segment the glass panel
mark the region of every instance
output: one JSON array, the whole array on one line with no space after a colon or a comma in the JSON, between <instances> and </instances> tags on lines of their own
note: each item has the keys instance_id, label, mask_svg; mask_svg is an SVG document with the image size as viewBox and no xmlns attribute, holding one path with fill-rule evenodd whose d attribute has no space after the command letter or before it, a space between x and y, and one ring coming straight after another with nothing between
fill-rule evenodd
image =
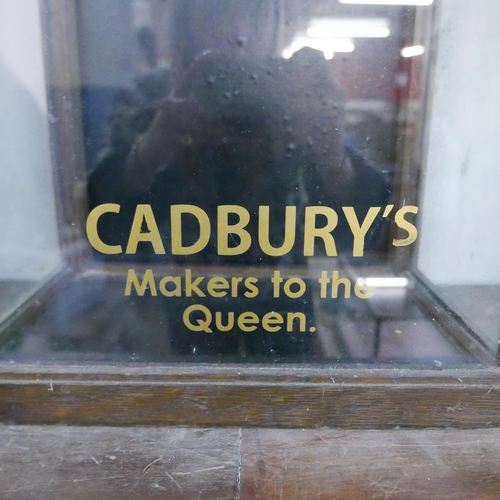
<instances>
[{"instance_id":1,"label":"glass panel","mask_svg":"<svg viewBox=\"0 0 500 500\"><path fill-rule=\"evenodd\" d=\"M429 141L422 197L421 235L418 262L418 266L438 295L455 310L484 341L492 352L497 350L500 330L499 300L500 296L500 268L498 262L500 215L496 205L500 182L498 164L500 145L496 139L500 133L500 65L491 63L500 47L500 35L497 26L500 15L500 4L490 1L477 4L470 2L444 3L441 15L442 34L436 63L434 89L429 127Z\"/></svg>"},{"instance_id":2,"label":"glass panel","mask_svg":"<svg viewBox=\"0 0 500 500\"><path fill-rule=\"evenodd\" d=\"M41 28L38 10L27 2L3 2L0 6L0 112L0 149L1 153L0 190L0 323L7 319L61 267L52 165L47 117L47 104L43 56L41 42Z\"/></svg>"},{"instance_id":3,"label":"glass panel","mask_svg":"<svg viewBox=\"0 0 500 500\"><path fill-rule=\"evenodd\" d=\"M82 360L304 362L377 363L432 367L494 363L499 336L496 305L499 299L495 199L500 67L497 62L499 6L492 0L390 2L347 0L91 0L64 3L23 1L4 10L0 67L7 75L0 98L10 112L1 119L6 163L20 177L5 179L0 222L4 228L6 257L0 265L0 279L29 280L39 286L64 265L65 272L38 294L34 313L20 314L8 288L0 296L0 306L11 315L2 332L4 360Z\"/></svg>"}]
</instances>

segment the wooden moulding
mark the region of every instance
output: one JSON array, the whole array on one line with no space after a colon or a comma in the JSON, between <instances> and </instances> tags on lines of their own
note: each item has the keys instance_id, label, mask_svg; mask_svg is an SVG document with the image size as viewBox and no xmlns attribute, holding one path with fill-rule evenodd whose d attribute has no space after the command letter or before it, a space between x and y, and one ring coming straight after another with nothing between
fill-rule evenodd
<instances>
[{"instance_id":1,"label":"wooden moulding","mask_svg":"<svg viewBox=\"0 0 500 500\"><path fill-rule=\"evenodd\" d=\"M391 369L343 368L265 367L197 365L193 366L108 366L42 367L31 365L0 364L0 413L2 422L22 424L57 424L122 426L127 425L163 425L307 428L323 427L361 429L424 428L487 428L500 426L500 373L498 369L423 371Z\"/></svg>"},{"instance_id":2,"label":"wooden moulding","mask_svg":"<svg viewBox=\"0 0 500 500\"><path fill-rule=\"evenodd\" d=\"M47 83L47 98L52 119L50 127L51 147L54 170L54 178L58 204L58 221L60 228L60 243L68 263L76 269L84 261L90 258L89 246L81 243L85 241L85 222L88 212L87 188L81 99L80 95L81 85L78 52L77 5L74 0L42 0L41 5L45 64Z\"/></svg>"}]
</instances>

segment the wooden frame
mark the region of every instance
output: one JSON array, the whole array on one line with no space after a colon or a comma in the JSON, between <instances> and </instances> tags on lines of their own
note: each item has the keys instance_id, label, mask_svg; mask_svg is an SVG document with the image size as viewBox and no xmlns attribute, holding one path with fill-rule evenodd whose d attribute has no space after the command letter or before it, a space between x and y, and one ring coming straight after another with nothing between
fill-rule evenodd
<instances>
[{"instance_id":1,"label":"wooden frame","mask_svg":"<svg viewBox=\"0 0 500 500\"><path fill-rule=\"evenodd\" d=\"M76 3L72 0L44 0L45 9L42 9L42 25L46 34L44 38L49 110L51 114L57 118L51 125L51 150L54 164L65 166L58 171L55 181L59 202L59 223L61 227L60 240L67 263L73 269L81 268L90 258L90 249L85 242L85 222L88 211L86 172L85 163L80 91L80 77L78 64L68 61L78 61L78 37L76 10Z\"/></svg>"},{"instance_id":2,"label":"wooden frame","mask_svg":"<svg viewBox=\"0 0 500 500\"><path fill-rule=\"evenodd\" d=\"M188 366L180 364L160 365L100 365L88 366L51 364L43 365L0 363L0 421L20 424L151 425L297 427L333 427L357 429L450 427L463 428L500 427L500 378L498 370L474 365L474 369L418 370L379 366L355 365L348 368L328 365L308 366L301 365L265 366L199 364ZM46 0L45 27L49 35L46 48L52 80L51 103L59 120L53 129L54 161L65 166L58 183L61 200L62 225L75 227L75 231L63 233L62 246L76 250L67 253L69 271L64 277L74 276L88 266L90 254L79 246L84 239L84 220L87 209L84 181L85 175L77 66L67 61L76 61L78 51L76 34L75 5L74 0ZM38 310L40 303L50 297L50 284L11 321L21 321ZM470 333L457 318L453 318L460 333L458 341L463 345L471 341ZM422 285L415 293L422 304L430 304L431 297ZM474 339L472 352L481 357L486 355L480 341ZM448 311L429 308L435 314L450 318Z\"/></svg>"},{"instance_id":3,"label":"wooden frame","mask_svg":"<svg viewBox=\"0 0 500 500\"><path fill-rule=\"evenodd\" d=\"M25 424L132 425L154 425L294 427L330 427L358 429L453 427L458 428L484 428L500 426L500 379L496 369L464 370L450 370L438 372L391 369L344 369L333 367L306 368L302 366L274 367L252 366L149 366L145 367L109 366L38 367L26 366L0 366L0 411L3 421Z\"/></svg>"},{"instance_id":4,"label":"wooden frame","mask_svg":"<svg viewBox=\"0 0 500 500\"><path fill-rule=\"evenodd\" d=\"M421 88L422 95L421 100L423 104L422 109L412 110L409 102L400 111L408 115L412 114L419 124L417 127L412 128L406 119L401 131L402 143L399 149L399 161L402 167L394 183L400 187L397 198L400 205L418 205L418 195L423 169L422 165L428 148L428 132L425 127L426 121L430 114L432 102L433 82L437 57L437 49L439 37L438 26L441 13L440 2L434 2L431 8L418 8L415 23L419 25L421 30L420 39L406 40L409 45L420 44L430 49L422 56L424 62L420 65L421 71L417 80ZM392 249L396 269L402 272L410 267L416 250L411 246ZM407 75L411 82L414 75ZM412 72L416 74L416 68L412 67ZM397 236L394 228L393 236ZM406 137L414 138L408 141Z\"/></svg>"}]
</instances>

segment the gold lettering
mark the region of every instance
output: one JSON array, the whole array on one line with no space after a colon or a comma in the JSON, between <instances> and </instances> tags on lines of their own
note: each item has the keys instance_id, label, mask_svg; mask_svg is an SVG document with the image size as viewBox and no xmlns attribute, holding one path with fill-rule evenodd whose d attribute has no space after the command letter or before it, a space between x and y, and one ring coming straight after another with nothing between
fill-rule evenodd
<instances>
[{"instance_id":1,"label":"gold lettering","mask_svg":"<svg viewBox=\"0 0 500 500\"><path fill-rule=\"evenodd\" d=\"M201 283L204 279L204 277L199 277L192 282L192 273L190 269L185 269L185 293L186 297L191 297L194 291L197 296L202 297L206 297L206 294L198 288Z\"/></svg>"},{"instance_id":2,"label":"gold lettering","mask_svg":"<svg viewBox=\"0 0 500 500\"><path fill-rule=\"evenodd\" d=\"M180 277L165 276L160 282L159 287L160 291L164 296L169 297L182 297L181 285L181 281ZM175 286L173 290L167 290L166 285L168 283L174 283Z\"/></svg>"},{"instance_id":3,"label":"gold lettering","mask_svg":"<svg viewBox=\"0 0 500 500\"><path fill-rule=\"evenodd\" d=\"M229 289L229 282L225 278L219 277L213 277L208 281L207 285L207 289L209 294L214 297L223 297L227 295L227 291L218 291L221 290L225 290Z\"/></svg>"},{"instance_id":4,"label":"gold lettering","mask_svg":"<svg viewBox=\"0 0 500 500\"><path fill-rule=\"evenodd\" d=\"M351 294L351 281L347 278L339 278L339 272L335 270L332 274L332 283L331 298L338 298L338 289L340 285L344 285L345 289L344 298L350 298Z\"/></svg>"},{"instance_id":5,"label":"gold lettering","mask_svg":"<svg viewBox=\"0 0 500 500\"><path fill-rule=\"evenodd\" d=\"M215 325L218 330L222 332L226 332L231 330L234 326L234 312L228 312L228 320L226 325L222 325L222 313L220 312L216 312L215 315Z\"/></svg>"},{"instance_id":6,"label":"gold lettering","mask_svg":"<svg viewBox=\"0 0 500 500\"><path fill-rule=\"evenodd\" d=\"M206 306L194 304L186 309L183 314L183 323L189 330L193 331L198 332L202 331L208 333L212 333L210 326L212 319L212 314ZM205 319L199 319L195 320L194 319L195 323L192 322L190 317L191 313L196 311L199 311L205 315Z\"/></svg>"},{"instance_id":7,"label":"gold lettering","mask_svg":"<svg viewBox=\"0 0 500 500\"><path fill-rule=\"evenodd\" d=\"M148 288L153 296L157 296L157 292L153 273L151 269L147 269L144 274L142 283L140 285L137 275L133 269L129 269L127 275L126 281L125 296L130 296L131 294L132 285L134 285L136 292L138 296L143 296Z\"/></svg>"},{"instance_id":8,"label":"gold lettering","mask_svg":"<svg viewBox=\"0 0 500 500\"><path fill-rule=\"evenodd\" d=\"M250 312L242 312L238 318L237 322L238 326L242 331L247 332L255 331L257 328L257 326L248 326L250 325L254 325L259 323L259 319L256 313Z\"/></svg>"},{"instance_id":9,"label":"gold lettering","mask_svg":"<svg viewBox=\"0 0 500 500\"><path fill-rule=\"evenodd\" d=\"M97 251L104 254L111 255L122 254L122 247L119 245L106 245L100 238L97 229L97 225L100 217L105 213L120 213L120 205L111 203L106 204L103 204L96 207L91 211L87 219L86 228L87 237L92 247Z\"/></svg>"},{"instance_id":10,"label":"gold lettering","mask_svg":"<svg viewBox=\"0 0 500 500\"><path fill-rule=\"evenodd\" d=\"M417 206L406 206L397 211L395 218L395 222L398 227L408 232L408 237L404 239L393 239L393 246L400 247L407 246L415 242L418 236L418 231L416 227L405 219L404 216L407 213L417 214L419 210Z\"/></svg>"},{"instance_id":11,"label":"gold lettering","mask_svg":"<svg viewBox=\"0 0 500 500\"><path fill-rule=\"evenodd\" d=\"M263 316L262 323L263 329L269 332L276 332L280 330L282 326L271 326L274 325L281 325L284 323L284 319L282 315L276 312L269 312Z\"/></svg>"},{"instance_id":12,"label":"gold lettering","mask_svg":"<svg viewBox=\"0 0 500 500\"><path fill-rule=\"evenodd\" d=\"M255 285L258 281L258 279L253 277L250 277L245 279L244 283L248 290L244 293L244 296L248 298L254 298L258 295L259 291L257 286Z\"/></svg>"},{"instance_id":13,"label":"gold lettering","mask_svg":"<svg viewBox=\"0 0 500 500\"><path fill-rule=\"evenodd\" d=\"M305 212L304 246L304 256L314 256L315 239L320 237L323 241L325 246L325 251L327 256L337 256L337 253L335 241L331 233L336 227L338 223L338 215L332 208L326 207L312 206L314 207L306 207ZM318 228L316 226L316 219L317 215L324 215L327 219L327 223L324 227Z\"/></svg>"},{"instance_id":14,"label":"gold lettering","mask_svg":"<svg viewBox=\"0 0 500 500\"><path fill-rule=\"evenodd\" d=\"M373 292L376 288L377 287L373 287L356 283L354 288L354 292L357 297L365 300L371 298L373 295L372 291Z\"/></svg>"},{"instance_id":15,"label":"gold lettering","mask_svg":"<svg viewBox=\"0 0 500 500\"><path fill-rule=\"evenodd\" d=\"M293 299L301 297L305 293L306 289L306 284L302 279L298 278L290 278L285 281L284 286L284 291L287 296L288 297ZM298 290L294 292L290 289L292 285L298 285Z\"/></svg>"},{"instance_id":16,"label":"gold lettering","mask_svg":"<svg viewBox=\"0 0 500 500\"><path fill-rule=\"evenodd\" d=\"M241 277L232 277L231 280L231 296L233 297L237 297L238 295L238 284L243 281L243 278Z\"/></svg>"},{"instance_id":17,"label":"gold lettering","mask_svg":"<svg viewBox=\"0 0 500 500\"><path fill-rule=\"evenodd\" d=\"M275 270L273 274L273 278L271 278L271 281L273 285L273 298L279 298L280 296L280 285L283 281L283 278L281 278L281 274L279 270Z\"/></svg>"},{"instance_id":18,"label":"gold lettering","mask_svg":"<svg viewBox=\"0 0 500 500\"><path fill-rule=\"evenodd\" d=\"M367 233L381 209L380 207L374 207L370 208L361 226L360 225L353 207L342 207L354 238L353 255L355 257L363 256L364 252L365 238Z\"/></svg>"},{"instance_id":19,"label":"gold lettering","mask_svg":"<svg viewBox=\"0 0 500 500\"><path fill-rule=\"evenodd\" d=\"M327 292L327 287L330 282L331 282L330 278L328 278L328 274L326 271L322 271L321 276L322 277L318 280L320 284L320 298L326 298Z\"/></svg>"},{"instance_id":20,"label":"gold lettering","mask_svg":"<svg viewBox=\"0 0 500 500\"><path fill-rule=\"evenodd\" d=\"M306 318L304 313L303 313L297 312L299 313L287 313L287 331L292 333L293 329L293 323L294 319L298 319L299 321L299 331L301 332L305 332L306 328Z\"/></svg>"},{"instance_id":21,"label":"gold lettering","mask_svg":"<svg viewBox=\"0 0 500 500\"><path fill-rule=\"evenodd\" d=\"M138 242L149 242L151 243L156 254L166 254L151 206L146 204L138 204L136 209L125 254L136 254ZM148 232L142 233L141 230L143 221L146 225Z\"/></svg>"},{"instance_id":22,"label":"gold lettering","mask_svg":"<svg viewBox=\"0 0 500 500\"><path fill-rule=\"evenodd\" d=\"M218 231L217 235L218 245L218 255L229 256L240 255L247 251L251 245L251 238L249 233L244 229L248 224L250 220L250 214L245 208L237 205L224 205L218 207ZM240 243L234 247L229 247L229 235L237 234L240 238ZM229 215L231 212L239 216L239 222L233 225L229 225Z\"/></svg>"},{"instance_id":23,"label":"gold lettering","mask_svg":"<svg viewBox=\"0 0 500 500\"><path fill-rule=\"evenodd\" d=\"M209 242L211 230L209 218L205 211L198 207L193 205L171 205L171 231L172 255L190 255L195 254L203 250ZM190 214L197 218L200 229L199 239L193 244L189 246L184 246L182 242L182 214Z\"/></svg>"},{"instance_id":24,"label":"gold lettering","mask_svg":"<svg viewBox=\"0 0 500 500\"><path fill-rule=\"evenodd\" d=\"M259 209L258 236L260 247L265 254L271 256L282 256L290 252L295 242L296 232L296 207L292 206L287 206L285 209L285 218L284 239L283 246L276 248L271 246L269 238L270 230L269 231L270 206L260 206Z\"/></svg>"}]
</instances>

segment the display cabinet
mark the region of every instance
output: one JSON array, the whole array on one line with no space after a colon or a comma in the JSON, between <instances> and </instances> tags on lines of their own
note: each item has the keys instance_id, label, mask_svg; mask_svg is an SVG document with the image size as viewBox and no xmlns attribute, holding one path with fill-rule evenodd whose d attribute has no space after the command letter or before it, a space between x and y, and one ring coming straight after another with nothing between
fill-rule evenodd
<instances>
[{"instance_id":1,"label":"display cabinet","mask_svg":"<svg viewBox=\"0 0 500 500\"><path fill-rule=\"evenodd\" d=\"M323 427L370 429L449 427L464 428L498 427L500 419L498 368L500 277L497 196L500 121L499 5L492 1L361 2L352 0L216 0L51 0L25 1L0 5L0 131L2 153L0 272L0 407L3 422L38 424Z\"/></svg>"}]
</instances>

